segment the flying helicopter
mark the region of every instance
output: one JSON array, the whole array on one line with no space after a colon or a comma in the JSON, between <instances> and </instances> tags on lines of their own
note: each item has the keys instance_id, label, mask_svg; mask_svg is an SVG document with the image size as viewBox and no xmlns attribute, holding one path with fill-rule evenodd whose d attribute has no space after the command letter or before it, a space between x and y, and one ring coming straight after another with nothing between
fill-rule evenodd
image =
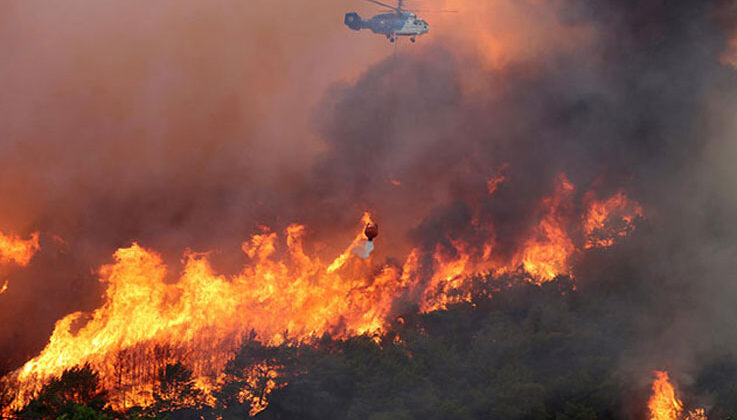
<instances>
[{"instance_id":1,"label":"flying helicopter","mask_svg":"<svg viewBox=\"0 0 737 420\"><path fill-rule=\"evenodd\" d=\"M390 42L394 42L400 36L406 36L410 37L410 41L415 42L417 36L423 35L429 31L429 26L427 22L410 11L403 8L404 0L397 0L397 6L393 6L376 0L365 0L391 10L391 12L379 14L367 19L363 19L357 12L346 13L344 22L350 29L358 31L362 29L370 29L373 33L386 35Z\"/></svg>"}]
</instances>

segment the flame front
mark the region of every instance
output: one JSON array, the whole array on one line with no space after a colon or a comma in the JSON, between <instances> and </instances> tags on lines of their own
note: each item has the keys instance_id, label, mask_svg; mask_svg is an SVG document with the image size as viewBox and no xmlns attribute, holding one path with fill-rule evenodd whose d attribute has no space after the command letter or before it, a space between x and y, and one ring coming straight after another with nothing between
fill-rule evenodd
<instances>
[{"instance_id":1,"label":"flame front","mask_svg":"<svg viewBox=\"0 0 737 420\"><path fill-rule=\"evenodd\" d=\"M48 344L41 354L28 362L16 373L18 381L22 386L13 407L18 408L48 379L79 363L90 363L105 378L112 380L120 369L113 355L125 349L134 349L133 356L139 364L158 347L165 346L182 352L188 365L193 367L196 376L215 377L223 368L233 350L240 344L240 338L253 330L263 343L278 344L289 338L302 340L329 332L338 336L371 332L379 329L390 308L391 300L400 289L396 283L400 280L393 268L387 267L376 274L369 273L366 264L343 263L346 274L328 271L325 264L304 254L302 246L304 226L292 225L286 231L286 256L284 260L276 260L277 234L269 233L256 235L243 245L243 250L252 261L241 273L229 279L214 273L205 255L187 253L184 271L177 284L169 284L165 281L167 269L159 255L136 244L117 251L114 256L115 262L101 269L101 280L107 284L105 305L93 312L83 327L73 334L73 326L82 320L83 313L73 313L58 321ZM129 404L148 405L152 400L151 381L133 377L134 386L118 399ZM155 372L151 369L142 376L153 376Z\"/></svg>"},{"instance_id":2,"label":"flame front","mask_svg":"<svg viewBox=\"0 0 737 420\"><path fill-rule=\"evenodd\" d=\"M212 399L210 392L222 377L223 370L246 336L252 335L262 343L277 345L285 342L308 341L327 333L336 338L359 334L380 332L392 316L392 304L399 296L419 296L421 310L428 311L445 308L448 304L471 299L464 280L478 274L499 274L524 271L530 280L538 285L570 271L569 258L585 246L577 246L574 232L586 231L589 218L602 236L619 230L604 229L609 223L622 217L616 210L625 197L618 195L588 209L589 217L571 218L574 187L562 173L551 196L542 199L536 215L539 219L511 257L496 256L493 228L476 220L472 223L478 240L449 237L450 247L437 245L431 253L418 248L411 251L403 264L388 263L377 267L368 260L352 257L350 250L363 236L363 226L373 222L369 213L365 213L352 244L329 264L305 253L302 243L307 229L300 225L289 225L282 237L268 230L255 235L241 245L248 262L239 274L228 276L214 273L206 254L185 253L183 272L176 283L166 281L168 269L160 255L137 244L116 251L112 264L103 266L100 271L101 281L107 285L104 304L91 314L71 313L57 322L48 344L41 353L5 379L15 384L17 394L10 408L19 409L51 378L74 366L87 363L100 373L104 386L112 391L112 407L121 410L135 405L146 406L153 403L157 373L164 362L180 362L193 371L197 387ZM252 416L266 407L268 394L277 386L278 366L253 366L253 377L261 386L257 392L245 389L241 398L251 402ZM594 241L591 246L609 246L620 235L614 234L609 241Z\"/></svg>"}]
</instances>

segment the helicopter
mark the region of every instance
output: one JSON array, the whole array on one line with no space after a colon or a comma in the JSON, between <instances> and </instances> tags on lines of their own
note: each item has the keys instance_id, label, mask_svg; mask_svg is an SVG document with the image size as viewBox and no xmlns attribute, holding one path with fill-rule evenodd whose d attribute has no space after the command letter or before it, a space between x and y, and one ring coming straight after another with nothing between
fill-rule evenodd
<instances>
[{"instance_id":1,"label":"helicopter","mask_svg":"<svg viewBox=\"0 0 737 420\"><path fill-rule=\"evenodd\" d=\"M398 4L394 6L375 0L365 0L391 10L393 12L376 15L368 19L363 19L358 13L352 12L345 15L344 23L352 30L359 31L362 29L370 29L373 33L385 35L390 42L395 42L399 36L409 36L411 42L415 42L417 36L423 35L429 31L429 26L427 22L409 11L403 8L404 0L397 0Z\"/></svg>"}]
</instances>

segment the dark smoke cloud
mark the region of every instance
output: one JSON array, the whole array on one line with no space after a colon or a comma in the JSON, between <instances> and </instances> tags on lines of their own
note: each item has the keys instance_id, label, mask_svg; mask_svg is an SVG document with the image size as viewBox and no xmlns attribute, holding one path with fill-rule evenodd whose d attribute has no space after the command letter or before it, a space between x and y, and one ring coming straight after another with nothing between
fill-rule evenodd
<instances>
[{"instance_id":1,"label":"dark smoke cloud","mask_svg":"<svg viewBox=\"0 0 737 420\"><path fill-rule=\"evenodd\" d=\"M575 50L550 51L488 73L474 91L463 87L484 63L483 57L453 51L446 46L432 45L415 54L386 61L374 67L359 82L334 93L329 120L322 125L332 147L315 172L325 186L317 194L325 212L336 204L334 191L346 191L379 210L379 214L412 229L411 240L432 249L452 237L470 237L471 206L477 205L502 242L501 252L512 248L532 222L537 200L552 190L556 174L563 171L582 191L594 185L602 195L623 187L645 207L648 220L625 246L585 255L576 270L582 289L616 320L626 317L639 320L632 340L621 344L629 350L621 368L629 377L647 380L650 369L674 368L678 382L691 383L702 361L735 348L737 283L735 223L734 119L737 78L734 70L720 62L731 33L719 22L735 11L718 2L601 1L593 2L558 2L557 14L565 24L592 28L592 38ZM504 163L509 163L507 180L493 197L483 196L485 179ZM396 197L384 180L392 175L402 179L402 198ZM423 206L401 207L408 199Z\"/></svg>"},{"instance_id":2,"label":"dark smoke cloud","mask_svg":"<svg viewBox=\"0 0 737 420\"><path fill-rule=\"evenodd\" d=\"M352 230L363 209L377 214L386 248L377 245L377 257L401 257L411 245L431 248L453 237L473 238L469 220L478 215L500 241L500 253L511 252L533 221L540 198L552 192L559 172L565 172L580 193L593 186L604 196L622 187L645 207L647 220L625 244L604 252L585 254L575 270L581 289L614 315L642 320L622 370L637 376L664 364L694 374L695 358L736 344L735 226L737 174L733 170L737 73L720 60L728 46L730 10L722 1L562 1L545 4L534 2L498 2L476 14L478 21L465 20L441 37L389 54L377 38L354 36L339 26L343 2L176 2L108 4L81 2L39 6L12 2L3 18L0 46L10 54L0 70L0 139L0 204L0 227L24 231L38 229L64 237L70 250L56 258L57 245L49 244L28 270L10 276L15 289L0 299L14 299L11 308L0 311L0 343L18 343L0 349L14 366L42 347L54 320L71 311L94 307L99 287L89 269L107 260L113 249L137 239L175 259L184 247L232 250L261 222L279 229L294 221L306 223L315 241L330 242L340 233ZM515 23L542 21L539 27L506 28L508 36L482 32L496 11ZM506 179L492 197L486 191L486 180L507 163ZM38 290L59 296L50 302Z\"/></svg>"}]
</instances>

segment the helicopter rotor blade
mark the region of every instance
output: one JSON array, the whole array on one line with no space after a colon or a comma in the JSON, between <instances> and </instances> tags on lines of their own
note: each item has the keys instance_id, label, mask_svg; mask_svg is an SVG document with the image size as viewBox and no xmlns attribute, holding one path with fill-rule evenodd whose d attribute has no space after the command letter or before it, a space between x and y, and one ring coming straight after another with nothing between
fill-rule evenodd
<instances>
[{"instance_id":1,"label":"helicopter rotor blade","mask_svg":"<svg viewBox=\"0 0 737 420\"><path fill-rule=\"evenodd\" d=\"M459 13L459 11L457 10L435 10L415 9L405 9L403 10L411 12L430 13Z\"/></svg>"},{"instance_id":2,"label":"helicopter rotor blade","mask_svg":"<svg viewBox=\"0 0 737 420\"><path fill-rule=\"evenodd\" d=\"M375 0L364 0L390 9L397 11L402 10L398 7L395 7L379 1Z\"/></svg>"}]
</instances>

